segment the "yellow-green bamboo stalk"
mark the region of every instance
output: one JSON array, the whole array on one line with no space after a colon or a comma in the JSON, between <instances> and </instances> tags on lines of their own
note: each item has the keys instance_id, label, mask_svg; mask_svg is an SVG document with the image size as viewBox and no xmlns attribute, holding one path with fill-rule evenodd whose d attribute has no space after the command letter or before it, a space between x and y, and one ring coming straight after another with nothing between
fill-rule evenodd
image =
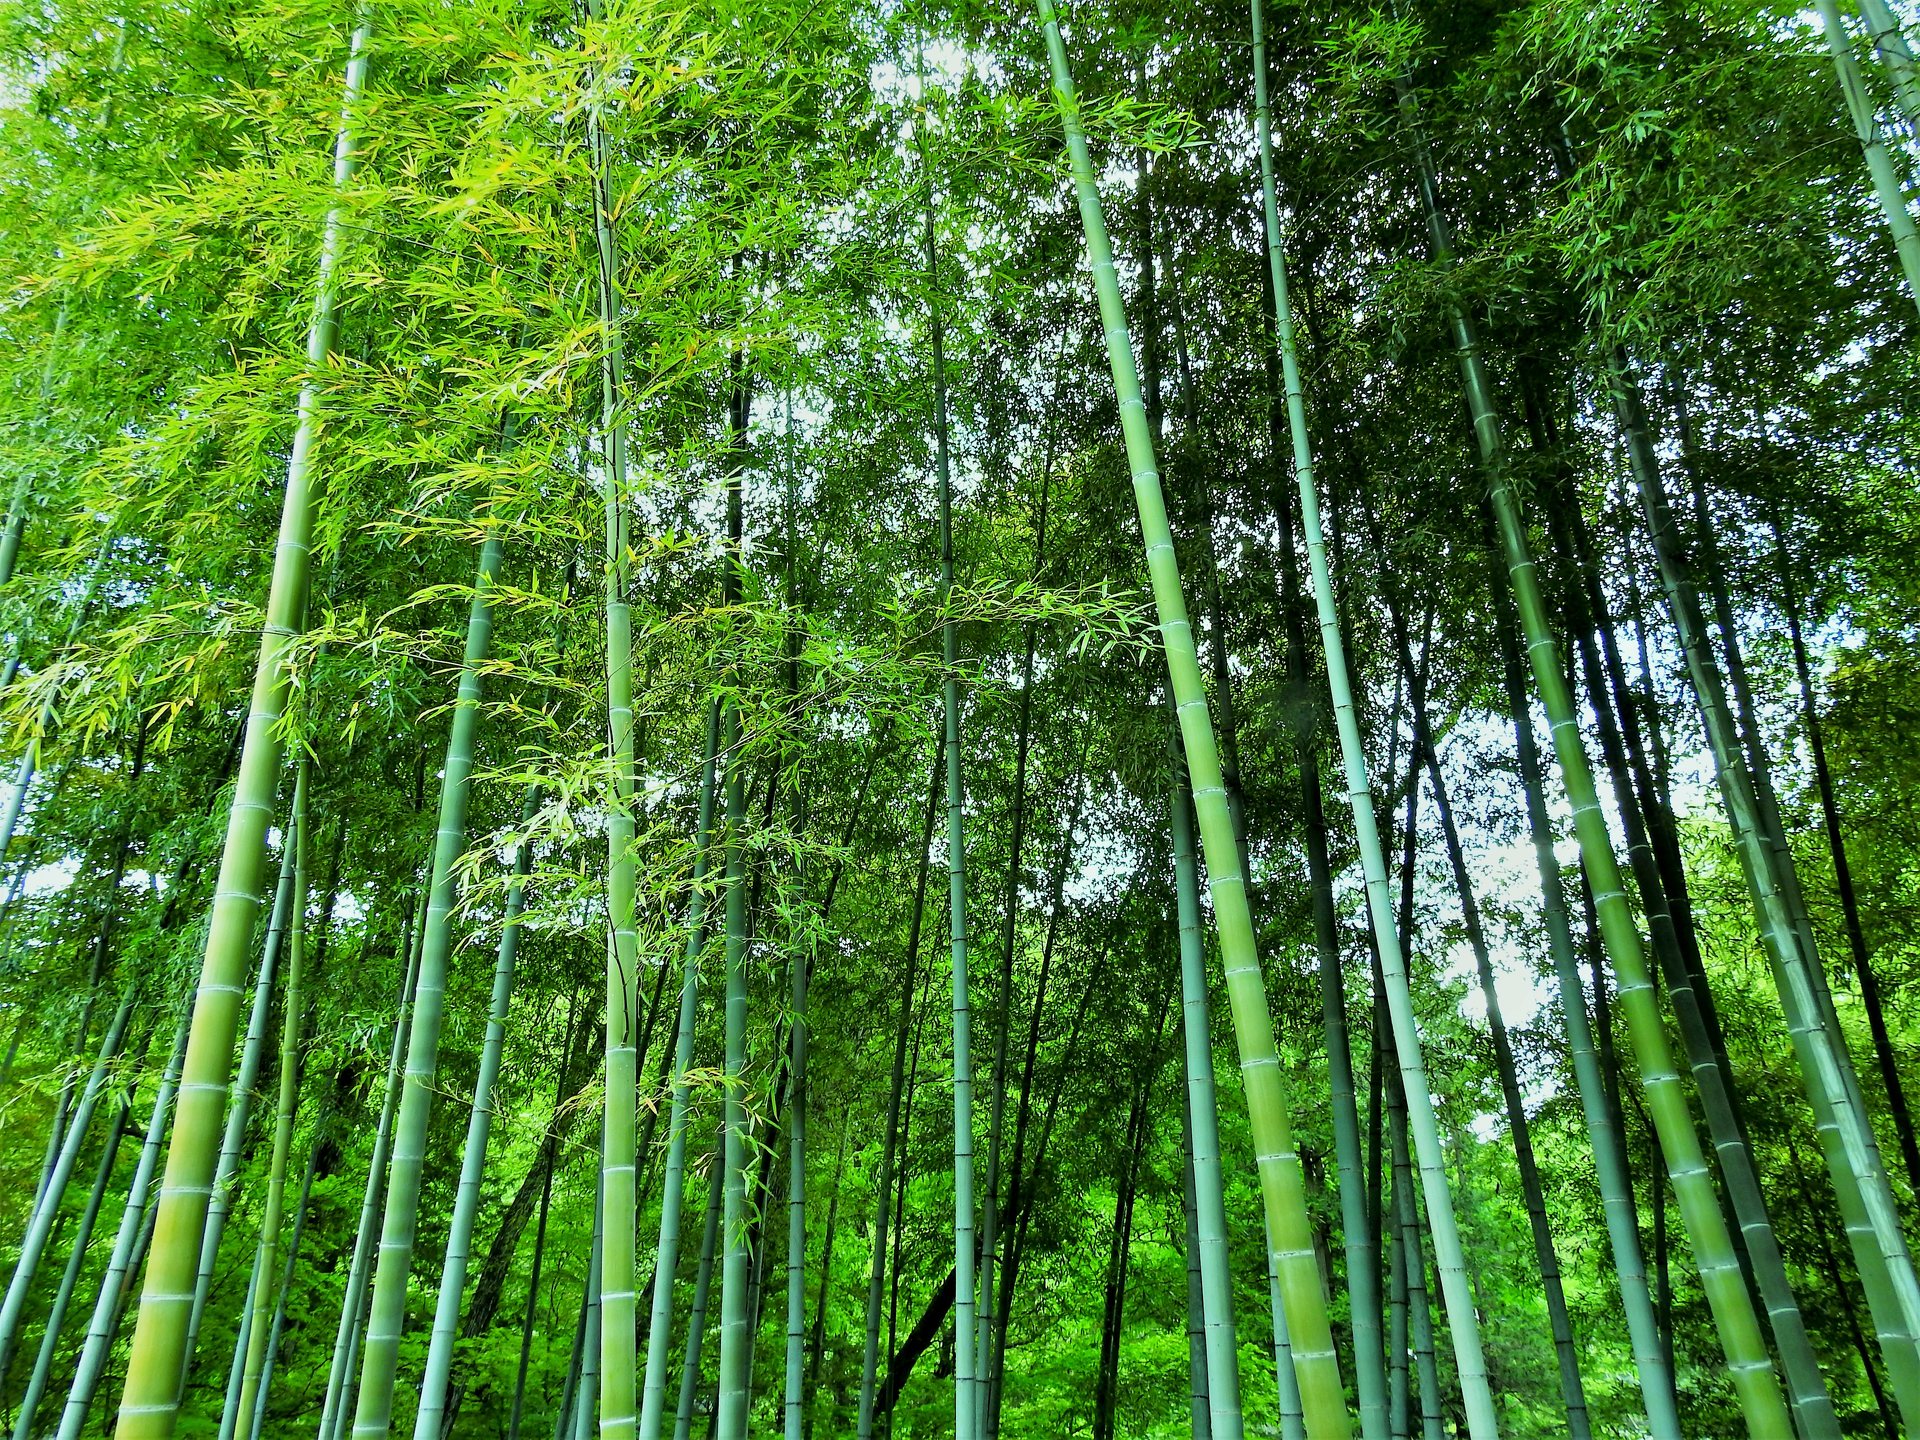
<instances>
[{"instance_id":1,"label":"yellow-green bamboo stalk","mask_svg":"<svg viewBox=\"0 0 1920 1440\"><path fill-rule=\"evenodd\" d=\"M1260 967L1250 909L1194 639L1185 602L1112 251L1064 44L1051 0L1035 0L1067 146L1112 373L1175 710L1185 751L1238 1048L1265 1211L1310 1440L1345 1440L1352 1430L1319 1274L1313 1229Z\"/></svg>"},{"instance_id":2,"label":"yellow-green bamboo stalk","mask_svg":"<svg viewBox=\"0 0 1920 1440\"><path fill-rule=\"evenodd\" d=\"M356 114L367 76L372 16L363 8L353 28L332 174L336 200L325 221L307 357L311 373L301 390L271 584L237 781L227 829L169 1152L116 1430L119 1440L169 1440L177 1417L185 1331L222 1122L251 938L260 909L266 840L284 744L279 728L291 683L290 652L304 622L310 568L309 553L319 490L314 454L322 405L321 377L337 333L335 273L345 237L341 194L353 178L359 151Z\"/></svg>"}]
</instances>

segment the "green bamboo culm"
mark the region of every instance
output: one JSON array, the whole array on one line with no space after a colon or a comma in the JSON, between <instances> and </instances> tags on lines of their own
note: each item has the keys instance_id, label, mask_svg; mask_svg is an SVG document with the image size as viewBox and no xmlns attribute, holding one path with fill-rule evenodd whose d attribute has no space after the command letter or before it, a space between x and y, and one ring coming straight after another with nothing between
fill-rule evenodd
<instances>
[{"instance_id":1,"label":"green bamboo culm","mask_svg":"<svg viewBox=\"0 0 1920 1440\"><path fill-rule=\"evenodd\" d=\"M950 615L942 621L942 703L945 761L953 1067L953 1152L955 1281L954 1328L959 1340L954 1349L955 1440L977 1440L980 1398L975 1380L977 1348L974 1150L972 1111L971 1032L963 766L956 629ZM941 605L947 605L955 580L952 525L951 446L932 171L928 163L924 124L916 117L916 135L927 186L924 214L925 259L928 279L928 324L933 397ZM922 64L922 104L926 95Z\"/></svg>"},{"instance_id":2,"label":"green bamboo culm","mask_svg":"<svg viewBox=\"0 0 1920 1440\"><path fill-rule=\"evenodd\" d=\"M1352 691L1320 515L1278 216L1266 67L1262 0L1251 0L1256 132L1260 155L1264 223L1293 461L1311 578L1346 781L1347 798L1353 819L1411 1132L1470 1434L1477 1440L1495 1440L1498 1424L1464 1252L1453 1207L1445 1160L1425 1069L1403 948L1393 912L1388 876Z\"/></svg>"},{"instance_id":3,"label":"green bamboo culm","mask_svg":"<svg viewBox=\"0 0 1920 1440\"><path fill-rule=\"evenodd\" d=\"M364 1303L391 1145L392 1128L404 1073L404 1057L419 959L411 899L402 928L400 961L403 976L397 1003L382 1098L368 1168L322 1405L316 1440L339 1440L346 1422L353 1362L361 1336Z\"/></svg>"},{"instance_id":4,"label":"green bamboo culm","mask_svg":"<svg viewBox=\"0 0 1920 1440\"><path fill-rule=\"evenodd\" d=\"M635 1166L639 993L633 805L635 752L631 657L632 640L626 512L626 433L619 402L624 359L611 152L595 78L586 113L595 216L596 300L601 330L601 484L604 515L606 670L611 793L606 816L608 847L607 890L605 1080L602 1169L603 1232L599 1254L599 1410L601 1435L623 1437L636 1430ZM590 0L589 13L597 25L603 12L599 0Z\"/></svg>"},{"instance_id":5,"label":"green bamboo culm","mask_svg":"<svg viewBox=\"0 0 1920 1440\"><path fill-rule=\"evenodd\" d=\"M1239 1053L1265 1210L1310 1440L1345 1440L1352 1429L1319 1273L1313 1229L1276 1046L1215 738L1184 597L1117 275L1064 44L1051 0L1036 1L1069 154L1115 388L1174 704L1185 752Z\"/></svg>"},{"instance_id":6,"label":"green bamboo culm","mask_svg":"<svg viewBox=\"0 0 1920 1440\"><path fill-rule=\"evenodd\" d=\"M1845 24L1835 0L1815 0L1815 6L1846 108L1862 150L1872 186L1894 242L1902 274L1911 297L1920 307L1920 229L1916 228L1897 169L1874 112Z\"/></svg>"},{"instance_id":7,"label":"green bamboo culm","mask_svg":"<svg viewBox=\"0 0 1920 1440\"><path fill-rule=\"evenodd\" d=\"M1560 996L1567 1043L1586 1122L1634 1365L1652 1440L1680 1440L1682 1435L1671 1371L1667 1367L1648 1288L1631 1183L1620 1136L1612 1118L1589 1019L1566 907L1524 677L1524 662L1506 596L1494 592L1494 606L1509 706L1512 712L1520 777L1543 901L1543 916Z\"/></svg>"},{"instance_id":8,"label":"green bamboo culm","mask_svg":"<svg viewBox=\"0 0 1920 1440\"><path fill-rule=\"evenodd\" d=\"M299 1102L299 1048L305 998L303 986L306 951L305 909L308 896L311 764L303 754L298 765L287 843L294 859L288 933L288 961L283 996L277 1103L272 1148L255 1265L263 1282L257 1287L249 1327L244 1370L235 1419L243 1428L252 1414L265 1362L270 1318L276 1300L269 1282L278 1270L287 1175L291 1158L294 1124Z\"/></svg>"},{"instance_id":9,"label":"green bamboo culm","mask_svg":"<svg viewBox=\"0 0 1920 1440\"><path fill-rule=\"evenodd\" d=\"M72 1234L68 1257L46 1318L34 1365L18 1405L13 1434L14 1440L31 1440L38 1408L46 1392L65 1321L86 1258L131 1115L137 1081L129 1085L118 1106L103 1143L94 1178Z\"/></svg>"},{"instance_id":10,"label":"green bamboo culm","mask_svg":"<svg viewBox=\"0 0 1920 1440\"><path fill-rule=\"evenodd\" d=\"M13 576L28 514L31 507L33 469L22 466L10 497L4 524L0 529L0 586L6 585ZM69 321L69 304L64 300L57 310L38 384L38 395L43 408L52 400L59 368L62 341ZM8 660L9 675L17 660L17 651Z\"/></svg>"},{"instance_id":11,"label":"green bamboo culm","mask_svg":"<svg viewBox=\"0 0 1920 1440\"><path fill-rule=\"evenodd\" d=\"M1176 900L1193 1197L1193 1239L1201 1284L1204 1349L1202 1371L1210 1440L1239 1440L1244 1432L1222 1174L1205 963L1205 937L1199 902L1198 862L1186 770L1176 727L1172 734L1171 840L1176 884Z\"/></svg>"},{"instance_id":12,"label":"green bamboo culm","mask_svg":"<svg viewBox=\"0 0 1920 1440\"><path fill-rule=\"evenodd\" d=\"M336 198L323 228L314 310L306 350L311 374L302 386L267 606L239 770L229 816L167 1162L157 1202L154 1234L124 1382L116 1434L122 1440L169 1440L177 1417L186 1337L185 1329L215 1164L252 935L260 911L266 840L284 745L279 729L291 684L290 653L304 621L310 569L310 545L319 492L314 453L322 405L320 372L333 350L337 330L335 274L344 242L344 212L338 197L352 180L358 155L356 115L367 77L372 16L364 7L355 21L344 79L342 116L335 147L333 177Z\"/></svg>"},{"instance_id":13,"label":"green bamboo culm","mask_svg":"<svg viewBox=\"0 0 1920 1440\"><path fill-rule=\"evenodd\" d=\"M117 1328L122 1288L131 1283L130 1272L147 1213L150 1194L185 1055L191 1012L183 1007L168 1064L159 1084L139 1160L131 1180L118 1234L100 1282L89 1328L78 1357L57 1433L57 1440L78 1440L99 1384Z\"/></svg>"},{"instance_id":14,"label":"green bamboo culm","mask_svg":"<svg viewBox=\"0 0 1920 1440\"><path fill-rule=\"evenodd\" d=\"M493 1090L503 1059L506 1022L512 995L526 886L533 859L532 843L524 838L516 845L514 863L507 889L487 1020L458 1181L414 1429L415 1440L440 1440L471 1243L478 1213L493 1114ZM539 787L529 786L521 823L530 823L539 805Z\"/></svg>"},{"instance_id":15,"label":"green bamboo culm","mask_svg":"<svg viewBox=\"0 0 1920 1440\"><path fill-rule=\"evenodd\" d=\"M721 1228L718 1235L721 1282L715 1440L747 1440L752 1338L750 1315L749 1194L748 1164L753 1138L747 1091L748 958L750 917L745 843L746 785L741 706L730 698L724 705L721 749L725 757L723 1095L721 1167L715 1181L722 1191ZM730 615L743 599L745 575L743 474L737 460L749 426L748 394L737 351L729 421L737 459L726 479L726 550L721 609Z\"/></svg>"},{"instance_id":16,"label":"green bamboo culm","mask_svg":"<svg viewBox=\"0 0 1920 1440\"><path fill-rule=\"evenodd\" d=\"M1885 0L1858 0L1857 6L1875 49L1879 55L1892 83L1895 100L1909 127L1920 129L1920 68L1902 29Z\"/></svg>"},{"instance_id":17,"label":"green bamboo culm","mask_svg":"<svg viewBox=\"0 0 1920 1440\"><path fill-rule=\"evenodd\" d=\"M465 648L446 749L404 1075L393 1132L392 1154L352 1429L355 1440L384 1440L391 1430L394 1392L423 1174L452 949L458 861L466 846L467 814L483 690L483 670L492 652L492 591L498 579L502 548L498 535L489 535L482 547L466 625Z\"/></svg>"},{"instance_id":18,"label":"green bamboo culm","mask_svg":"<svg viewBox=\"0 0 1920 1440\"><path fill-rule=\"evenodd\" d=\"M266 1034L293 893L295 852L290 829L283 840L280 871L253 993L250 1015L230 1096L222 1142L201 1243L193 1297L188 1316L181 1382L183 1392L192 1367L198 1337L209 1302L220 1248L231 1210L260 1068L266 1048Z\"/></svg>"},{"instance_id":19,"label":"green bamboo culm","mask_svg":"<svg viewBox=\"0 0 1920 1440\"><path fill-rule=\"evenodd\" d=\"M1592 886L1603 947L1614 972L1620 1005L1639 1070L1642 1089L1747 1427L1754 1440L1787 1440L1793 1433L1787 1407L1739 1265L1661 1019L1640 935L1630 909L1536 571L1513 476L1507 463L1491 386L1473 324L1456 304L1449 313L1453 343L1536 690L1544 706L1584 868ZM1403 90L1402 101L1415 142L1421 198L1436 259L1449 264L1453 251L1429 156L1412 117L1411 96Z\"/></svg>"},{"instance_id":20,"label":"green bamboo culm","mask_svg":"<svg viewBox=\"0 0 1920 1440\"><path fill-rule=\"evenodd\" d=\"M746 819L745 780L738 756L741 734L739 710L729 703L722 729L727 753L724 923L723 1122L719 1164L713 1182L722 1197L718 1237L720 1282L718 1384L715 1437L744 1440L747 1425L748 1305L748 1170L751 1120L746 1096L747 929L747 883L743 833Z\"/></svg>"},{"instance_id":21,"label":"green bamboo culm","mask_svg":"<svg viewBox=\"0 0 1920 1440\"><path fill-rule=\"evenodd\" d=\"M639 1440L658 1440L664 1412L671 1342L673 1288L671 1280L677 1269L685 1178L687 1113L698 995L699 958L705 945L709 902L708 873L710 869L721 711L717 702L708 706L704 753L696 827L696 843L687 918L688 940L684 964L670 1086L668 1149L662 1188L661 1213L639 1424Z\"/></svg>"},{"instance_id":22,"label":"green bamboo culm","mask_svg":"<svg viewBox=\"0 0 1920 1440\"><path fill-rule=\"evenodd\" d=\"M43 1195L30 1216L4 1300L0 1302L0 1381L4 1380L24 1325L26 1303L61 1209L61 1203L112 1068L122 1049L135 1005L136 985L128 983L92 1066L49 1173Z\"/></svg>"},{"instance_id":23,"label":"green bamboo culm","mask_svg":"<svg viewBox=\"0 0 1920 1440\"><path fill-rule=\"evenodd\" d=\"M1920 1294L1888 1181L1848 1054L1823 992L1824 980L1810 930L1796 924L1798 882L1790 852L1773 850L1766 835L1760 778L1746 763L1719 664L1712 651L1692 562L1681 545L1636 377L1623 348L1609 356L1609 380L1670 615L1697 702L1724 811L1772 972L1840 1211L1903 1420L1910 1432L1920 1435L1920 1357L1913 1340L1920 1331ZM1822 1387L1812 1396L1829 1434L1838 1433L1827 1392Z\"/></svg>"}]
</instances>

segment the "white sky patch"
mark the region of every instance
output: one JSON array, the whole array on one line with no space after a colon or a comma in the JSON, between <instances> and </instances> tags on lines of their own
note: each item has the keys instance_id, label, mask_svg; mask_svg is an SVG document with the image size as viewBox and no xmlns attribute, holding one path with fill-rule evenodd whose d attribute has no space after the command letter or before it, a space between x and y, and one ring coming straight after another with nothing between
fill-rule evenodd
<instances>
[{"instance_id":1,"label":"white sky patch","mask_svg":"<svg viewBox=\"0 0 1920 1440\"><path fill-rule=\"evenodd\" d=\"M23 885L23 894L38 898L55 895L69 888L77 877L79 866L78 858L68 858L36 867L26 875Z\"/></svg>"}]
</instances>

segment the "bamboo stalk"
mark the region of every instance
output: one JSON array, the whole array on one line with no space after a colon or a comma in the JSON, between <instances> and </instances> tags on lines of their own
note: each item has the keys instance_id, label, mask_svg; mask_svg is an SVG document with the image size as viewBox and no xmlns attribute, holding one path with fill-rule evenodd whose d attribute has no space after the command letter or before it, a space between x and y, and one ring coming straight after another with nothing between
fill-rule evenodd
<instances>
[{"instance_id":1,"label":"bamboo stalk","mask_svg":"<svg viewBox=\"0 0 1920 1440\"><path fill-rule=\"evenodd\" d=\"M1194 792L1196 812L1239 1051L1270 1238L1274 1246L1310 1440L1343 1440L1352 1432L1317 1265L1299 1160L1292 1137L1285 1087L1266 1004L1252 922L1217 750L1129 339L1126 317L1072 76L1051 0L1037 0L1038 17L1049 56L1055 99L1065 133L1120 414L1173 697Z\"/></svg>"},{"instance_id":2,"label":"bamboo stalk","mask_svg":"<svg viewBox=\"0 0 1920 1440\"><path fill-rule=\"evenodd\" d=\"M301 390L270 590L239 773L229 818L169 1156L157 1203L155 1232L120 1405L119 1440L169 1440L177 1415L185 1349L185 1328L215 1165L251 934L260 908L266 832L284 744L279 727L290 689L292 649L304 622L313 528L319 492L314 453L322 406L321 378L337 334L335 273L345 241L342 194L354 178L360 139L354 117L366 83L372 19L364 8L355 21L343 85L342 116L334 153L334 202L325 221L307 356L310 373Z\"/></svg>"},{"instance_id":3,"label":"bamboo stalk","mask_svg":"<svg viewBox=\"0 0 1920 1440\"><path fill-rule=\"evenodd\" d=\"M512 873L508 883L486 1027L462 1158L414 1429L415 1440L440 1440L452 1360L493 1117L493 1092L503 1059L506 1021L512 996L526 881L532 867L532 843L524 838L516 847ZM529 786L521 821L528 824L539 806L539 787Z\"/></svg>"}]
</instances>

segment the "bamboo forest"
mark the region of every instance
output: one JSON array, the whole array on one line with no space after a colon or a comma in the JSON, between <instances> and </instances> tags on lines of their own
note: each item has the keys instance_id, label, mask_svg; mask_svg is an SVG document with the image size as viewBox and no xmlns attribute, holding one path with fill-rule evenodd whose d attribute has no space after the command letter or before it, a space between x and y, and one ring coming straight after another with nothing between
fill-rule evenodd
<instances>
[{"instance_id":1,"label":"bamboo forest","mask_svg":"<svg viewBox=\"0 0 1920 1440\"><path fill-rule=\"evenodd\" d=\"M0 1440L1124 1440L1920 1440L1920 328L1920 10L1901 0L0 0Z\"/></svg>"}]
</instances>

